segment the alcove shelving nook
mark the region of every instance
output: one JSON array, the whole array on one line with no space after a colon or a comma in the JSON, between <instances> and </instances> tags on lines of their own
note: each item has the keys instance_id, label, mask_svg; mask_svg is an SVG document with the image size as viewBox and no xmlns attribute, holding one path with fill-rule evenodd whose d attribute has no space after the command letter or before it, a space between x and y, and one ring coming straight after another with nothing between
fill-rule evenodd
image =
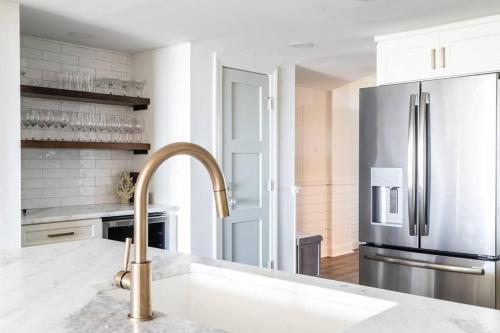
<instances>
[{"instance_id":1,"label":"alcove shelving nook","mask_svg":"<svg viewBox=\"0 0 500 333\"><path fill-rule=\"evenodd\" d=\"M83 91L25 85L21 85L20 92L22 97L28 97L55 100L60 100L87 103L126 106L131 107L134 111L147 110L150 100L149 98L135 97ZM69 141L26 140L21 140L21 148L56 148L79 149L97 149L120 150L129 150L134 152L134 154L147 154L150 149L150 143L129 143L107 142L91 142Z\"/></svg>"}]
</instances>

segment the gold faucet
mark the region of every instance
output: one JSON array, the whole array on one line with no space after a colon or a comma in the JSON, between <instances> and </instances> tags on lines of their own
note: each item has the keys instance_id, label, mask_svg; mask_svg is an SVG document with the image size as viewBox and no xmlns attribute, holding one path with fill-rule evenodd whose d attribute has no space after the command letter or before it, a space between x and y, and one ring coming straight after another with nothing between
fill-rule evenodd
<instances>
[{"instance_id":1,"label":"gold faucet","mask_svg":"<svg viewBox=\"0 0 500 333\"><path fill-rule=\"evenodd\" d=\"M147 246L148 242L147 235L148 218L147 209L147 198L149 182L159 166L166 160L175 155L189 155L200 161L206 168L211 178L214 194L218 217L224 217L229 216L229 211L224 177L214 157L205 149L195 144L184 142L179 142L164 146L151 155L144 166L137 179L134 197L134 225L135 247L135 261L130 263L130 272L128 268L128 259L130 247L130 238L126 242L126 246L123 270L119 271L114 278L114 284L118 287L130 290L131 313L127 316L131 319L141 321L150 320L153 316L151 301L151 284L152 280L151 267L151 262L147 260Z\"/></svg>"}]
</instances>

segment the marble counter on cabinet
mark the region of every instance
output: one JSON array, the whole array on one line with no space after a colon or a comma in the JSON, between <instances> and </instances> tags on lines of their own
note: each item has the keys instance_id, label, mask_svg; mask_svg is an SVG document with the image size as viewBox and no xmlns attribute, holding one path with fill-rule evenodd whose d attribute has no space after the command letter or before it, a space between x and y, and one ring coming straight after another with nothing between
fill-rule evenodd
<instances>
[{"instance_id":1,"label":"marble counter on cabinet","mask_svg":"<svg viewBox=\"0 0 500 333\"><path fill-rule=\"evenodd\" d=\"M46 223L90 219L126 215L133 215L133 204L96 204L94 205L87 205L49 208L29 209L26 215L22 217L22 225ZM161 205L149 205L148 210L150 213L161 212L165 212L172 213L177 211L177 207Z\"/></svg>"},{"instance_id":2,"label":"marble counter on cabinet","mask_svg":"<svg viewBox=\"0 0 500 333\"><path fill-rule=\"evenodd\" d=\"M121 265L124 243L98 239L56 244L0 252L0 332L27 332L31 333L42 332L93 332L132 332L136 333L155 332L218 332L218 330L166 314L158 314L154 321L138 323L127 320L128 302L119 300L106 295L105 291L111 289L111 278ZM158 250L150 249L149 254L153 264L153 280L177 274L190 263L198 263L281 279L395 302L397 305L350 328L346 332L354 333L377 332L391 333L410 332L440 333L447 332L469 332L473 333L500 332L500 311L404 294L329 280L280 272L244 265Z\"/></svg>"}]
</instances>

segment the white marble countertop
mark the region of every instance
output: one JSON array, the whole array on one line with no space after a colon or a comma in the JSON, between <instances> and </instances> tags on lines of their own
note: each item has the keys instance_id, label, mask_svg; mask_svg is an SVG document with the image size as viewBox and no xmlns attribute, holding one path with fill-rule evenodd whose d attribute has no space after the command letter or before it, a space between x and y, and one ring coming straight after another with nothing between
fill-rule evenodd
<instances>
[{"instance_id":1,"label":"white marble countertop","mask_svg":"<svg viewBox=\"0 0 500 333\"><path fill-rule=\"evenodd\" d=\"M111 279L114 273L120 269L123 252L123 243L100 239L87 240L40 246L0 252L0 332L16 333L57 332L80 332L84 333L107 332L119 333L124 332L144 333L165 332L218 332L220 331L167 314L160 314L152 321L138 323L127 320L128 302L119 300L106 295L105 291L111 289ZM153 279L179 274L187 264L198 263L241 271L366 296L392 301L398 304L385 311L347 329L348 333L382 332L386 333L415 332L435 333L454 332L489 333L500 332L500 311L404 294L335 281L269 270L233 263L150 249L149 254L153 264Z\"/></svg>"},{"instance_id":2,"label":"white marble countertop","mask_svg":"<svg viewBox=\"0 0 500 333\"><path fill-rule=\"evenodd\" d=\"M22 216L22 225L58 222L108 217L133 214L133 204L96 204L94 205L90 205L72 206L51 208L29 209L27 211L27 215ZM161 212L176 212L178 207L162 205L149 205L148 210L150 213Z\"/></svg>"}]
</instances>

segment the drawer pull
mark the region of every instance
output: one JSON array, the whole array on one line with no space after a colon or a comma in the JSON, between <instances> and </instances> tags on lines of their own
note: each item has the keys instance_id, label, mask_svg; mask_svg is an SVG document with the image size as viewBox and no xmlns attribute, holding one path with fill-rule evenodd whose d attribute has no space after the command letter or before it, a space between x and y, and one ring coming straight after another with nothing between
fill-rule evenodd
<instances>
[{"instance_id":1,"label":"drawer pull","mask_svg":"<svg viewBox=\"0 0 500 333\"><path fill-rule=\"evenodd\" d=\"M75 232L68 232L64 233L50 234L46 235L50 238L58 237L69 236L75 235Z\"/></svg>"}]
</instances>

